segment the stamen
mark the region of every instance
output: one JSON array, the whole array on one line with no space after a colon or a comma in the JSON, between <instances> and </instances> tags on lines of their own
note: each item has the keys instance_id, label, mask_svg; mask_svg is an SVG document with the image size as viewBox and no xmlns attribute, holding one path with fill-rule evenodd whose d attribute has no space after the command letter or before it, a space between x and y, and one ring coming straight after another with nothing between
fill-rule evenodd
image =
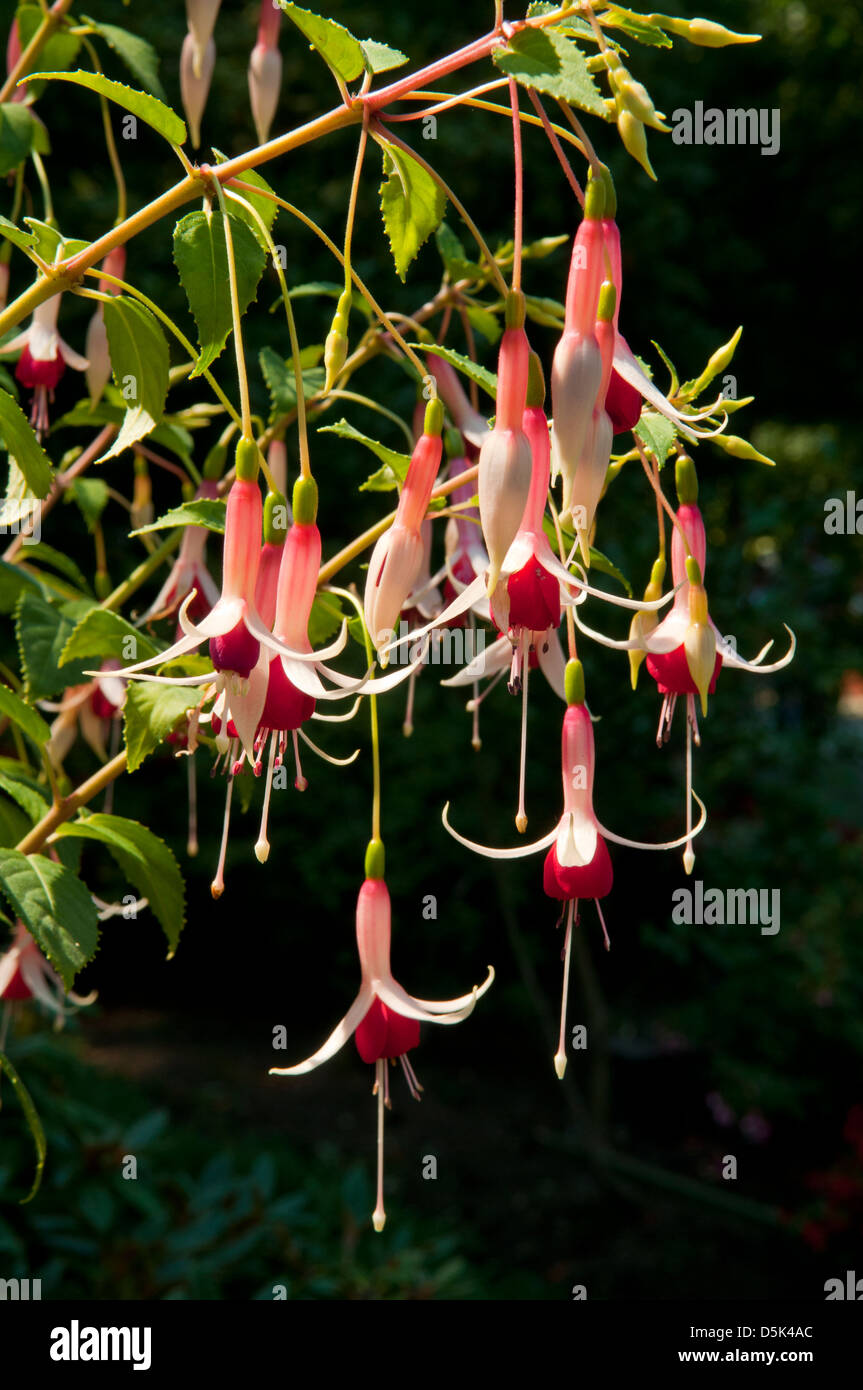
<instances>
[{"instance_id":1,"label":"stamen","mask_svg":"<svg viewBox=\"0 0 863 1390\"><path fill-rule=\"evenodd\" d=\"M519 778L519 806L516 818L516 826L519 832L523 834L527 829L528 820L525 809L526 751L527 727L528 689L530 663L527 657L528 633L523 631L520 641L523 675L520 765Z\"/></svg>"},{"instance_id":2,"label":"stamen","mask_svg":"<svg viewBox=\"0 0 863 1390\"><path fill-rule=\"evenodd\" d=\"M502 678L505 673L505 667L495 674L481 694L475 695L473 699L468 702L466 707L469 712L475 712L483 702L491 691ZM474 682L474 689L478 690L478 682Z\"/></svg>"},{"instance_id":3,"label":"stamen","mask_svg":"<svg viewBox=\"0 0 863 1390\"><path fill-rule=\"evenodd\" d=\"M414 1070L406 1054L402 1054L399 1058L411 1095L416 1101L420 1101L423 1088L417 1078Z\"/></svg>"},{"instance_id":4,"label":"stamen","mask_svg":"<svg viewBox=\"0 0 863 1390\"><path fill-rule=\"evenodd\" d=\"M190 857L196 856L199 849L197 830L197 793L196 770L194 757L190 757L187 761L188 815L187 852Z\"/></svg>"},{"instance_id":5,"label":"stamen","mask_svg":"<svg viewBox=\"0 0 863 1390\"><path fill-rule=\"evenodd\" d=\"M408 680L408 685L407 700L404 720L402 728L403 736L407 738L411 736L414 728L413 719L414 700L416 679L417 672L413 671Z\"/></svg>"},{"instance_id":6,"label":"stamen","mask_svg":"<svg viewBox=\"0 0 863 1390\"><path fill-rule=\"evenodd\" d=\"M521 689L521 660L522 656L521 643L520 637L518 642L514 644L510 673L510 678L508 684L508 692L512 695L517 695Z\"/></svg>"},{"instance_id":7,"label":"stamen","mask_svg":"<svg viewBox=\"0 0 863 1390\"><path fill-rule=\"evenodd\" d=\"M231 805L234 781L232 775L228 780L223 827L219 858L216 875L211 884L211 893L214 899L219 899L224 891L224 871L229 830Z\"/></svg>"},{"instance_id":8,"label":"stamen","mask_svg":"<svg viewBox=\"0 0 863 1390\"><path fill-rule=\"evenodd\" d=\"M558 1049L553 1060L556 1073L559 1079L563 1079L567 1063L566 1052L566 1020L571 954L572 935L576 900L569 901L567 916L566 934L564 947L562 955L564 964Z\"/></svg>"},{"instance_id":9,"label":"stamen","mask_svg":"<svg viewBox=\"0 0 863 1390\"><path fill-rule=\"evenodd\" d=\"M273 776L277 739L275 732L273 732L270 739L269 754L261 822L258 840L255 845L254 850L256 857L260 863L266 863L270 850L270 843L267 836L269 804L273 782Z\"/></svg>"},{"instance_id":10,"label":"stamen","mask_svg":"<svg viewBox=\"0 0 863 1390\"><path fill-rule=\"evenodd\" d=\"M302 772L299 750L299 744L297 732L295 729L292 734L294 754L296 769L295 788L299 791L303 791L307 789L308 783Z\"/></svg>"},{"instance_id":11,"label":"stamen","mask_svg":"<svg viewBox=\"0 0 863 1390\"><path fill-rule=\"evenodd\" d=\"M700 747L701 742L698 721L696 704L694 695L690 694L687 697L687 716L692 727L693 737L695 744Z\"/></svg>"},{"instance_id":12,"label":"stamen","mask_svg":"<svg viewBox=\"0 0 863 1390\"><path fill-rule=\"evenodd\" d=\"M607 951L610 951L611 944L604 917L599 900L596 898L595 903L602 927L605 947Z\"/></svg>"},{"instance_id":13,"label":"stamen","mask_svg":"<svg viewBox=\"0 0 863 1390\"><path fill-rule=\"evenodd\" d=\"M377 1094L377 1194L376 1205L372 1218L374 1229L378 1234L383 1231L386 1219L383 1191L384 1147L384 1089L386 1082L386 1061L380 1058L376 1063L376 1078L373 1094Z\"/></svg>"},{"instance_id":14,"label":"stamen","mask_svg":"<svg viewBox=\"0 0 863 1390\"><path fill-rule=\"evenodd\" d=\"M472 714L472 732L471 741L474 751L480 751L482 744L479 729L479 706L482 698L479 694L479 684L476 680L473 684L473 699L469 702L468 707Z\"/></svg>"},{"instance_id":15,"label":"stamen","mask_svg":"<svg viewBox=\"0 0 863 1390\"><path fill-rule=\"evenodd\" d=\"M686 725L686 819L687 841L683 857L685 872L691 874L695 860L691 839L692 823L692 726L688 719Z\"/></svg>"}]
</instances>

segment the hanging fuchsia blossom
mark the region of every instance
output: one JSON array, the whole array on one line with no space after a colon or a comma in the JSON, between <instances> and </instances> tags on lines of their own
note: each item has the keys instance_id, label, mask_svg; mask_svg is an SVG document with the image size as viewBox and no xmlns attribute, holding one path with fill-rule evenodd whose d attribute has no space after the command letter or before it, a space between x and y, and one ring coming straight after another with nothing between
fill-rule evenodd
<instances>
[{"instance_id":1,"label":"hanging fuchsia blossom","mask_svg":"<svg viewBox=\"0 0 863 1390\"><path fill-rule=\"evenodd\" d=\"M94 405L100 400L111 375L111 364L108 340L104 319L104 302L99 302L89 323L85 344L88 363L86 378L91 401ZM125 246L119 246L110 251L104 261L103 269L106 274L121 279L125 277L126 255ZM121 294L121 289L110 280L100 278L98 285L100 292L115 295Z\"/></svg>"},{"instance_id":2,"label":"hanging fuchsia blossom","mask_svg":"<svg viewBox=\"0 0 863 1390\"><path fill-rule=\"evenodd\" d=\"M211 37L200 51L197 47L193 37L190 33L185 36L181 52L180 67L181 99L188 123L191 143L197 149L201 143L201 123L206 105L216 61L215 41Z\"/></svg>"},{"instance_id":3,"label":"hanging fuchsia blossom","mask_svg":"<svg viewBox=\"0 0 863 1390\"><path fill-rule=\"evenodd\" d=\"M419 1043L419 1023L454 1024L468 1017L494 980L494 969L489 965L486 979L463 997L445 1001L422 1000L409 995L393 977L390 964L391 904L384 877L384 847L380 840L372 840L366 854L366 877L359 893L356 914L356 934L361 970L361 988L350 1009L321 1048L300 1064L287 1068L270 1068L270 1075L295 1076L305 1074L333 1058L353 1034L362 1059L375 1064L376 1076L374 1091L378 1098L378 1174L377 1199L373 1220L375 1231L382 1232L385 1222L383 1191L383 1112L390 1106L387 1061L400 1060L413 1098L419 1099L420 1087L406 1053Z\"/></svg>"},{"instance_id":4,"label":"hanging fuchsia blossom","mask_svg":"<svg viewBox=\"0 0 863 1390\"><path fill-rule=\"evenodd\" d=\"M206 49L213 40L213 35L220 6L222 0L186 0L187 19L194 75L199 78L206 63Z\"/></svg>"},{"instance_id":5,"label":"hanging fuchsia blossom","mask_svg":"<svg viewBox=\"0 0 863 1390\"><path fill-rule=\"evenodd\" d=\"M16 924L12 944L0 957L0 1001L14 1003L35 999L42 1004L55 1016L55 1027L61 1028L65 1017L74 1012L75 1008L66 1008L66 1001L77 1007L87 1006L95 1000L96 992L83 998L66 989L62 980L46 959L24 924L19 920Z\"/></svg>"},{"instance_id":6,"label":"hanging fuchsia blossom","mask_svg":"<svg viewBox=\"0 0 863 1390\"><path fill-rule=\"evenodd\" d=\"M219 600L219 590L208 570L205 561L205 553L209 532L205 526L186 526L177 557L165 582L154 600L143 616L142 621L153 622L171 615L191 596L186 613L193 623L205 617ZM220 493L216 482L204 479L195 493L195 500L216 499Z\"/></svg>"},{"instance_id":7,"label":"hanging fuchsia blossom","mask_svg":"<svg viewBox=\"0 0 863 1390\"><path fill-rule=\"evenodd\" d=\"M40 437L47 431L49 423L48 405L53 399L54 391L68 366L78 371L87 371L88 360L74 351L58 334L57 325L61 296L56 294L38 306L34 312L30 326L0 348L0 357L17 352L21 354L15 369L15 377L25 387L33 390L33 403L31 421Z\"/></svg>"},{"instance_id":8,"label":"hanging fuchsia blossom","mask_svg":"<svg viewBox=\"0 0 863 1390\"><path fill-rule=\"evenodd\" d=\"M660 844L640 842L621 837L600 824L593 807L595 751L591 717L584 701L584 678L581 663L573 658L566 664L565 685L567 707L563 723L561 750L564 812L554 829L536 843L511 849L495 849L470 840L458 833L448 822L449 802L442 811L443 825L455 839L478 854L494 859L517 859L547 849L543 879L544 893L567 904L567 930L564 951L565 962L559 1043L554 1062L558 1076L562 1078L565 1070L566 1012L572 930L579 898L587 898L596 901L607 949L610 945L599 901L610 892L614 876L606 841L641 850L665 850L683 846L699 833L706 821L706 809L693 791L702 813L697 825L680 838Z\"/></svg>"},{"instance_id":9,"label":"hanging fuchsia blossom","mask_svg":"<svg viewBox=\"0 0 863 1390\"><path fill-rule=\"evenodd\" d=\"M518 291L507 295L506 326L499 349L497 404L494 428L484 439L480 451L478 493L482 529L489 557L486 591L490 598L497 583L506 555L519 527L527 500L531 477L531 459L530 446L522 427L527 392L530 350L524 327L524 298Z\"/></svg>"},{"instance_id":10,"label":"hanging fuchsia blossom","mask_svg":"<svg viewBox=\"0 0 863 1390\"><path fill-rule=\"evenodd\" d=\"M258 139L262 144L267 140L278 104L282 72L282 59L278 46L281 12L270 0L262 0L256 44L251 54L248 72L250 102Z\"/></svg>"}]
</instances>

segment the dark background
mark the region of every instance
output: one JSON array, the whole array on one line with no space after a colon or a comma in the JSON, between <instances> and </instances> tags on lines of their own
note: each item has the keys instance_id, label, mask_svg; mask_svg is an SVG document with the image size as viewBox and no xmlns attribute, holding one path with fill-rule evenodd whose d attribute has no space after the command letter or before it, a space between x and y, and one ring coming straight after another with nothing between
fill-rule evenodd
<instances>
[{"instance_id":1,"label":"dark background","mask_svg":"<svg viewBox=\"0 0 863 1390\"><path fill-rule=\"evenodd\" d=\"M514 843L519 707L500 686L483 707L483 752L474 755L461 695L438 689L432 668L419 681L414 739L401 739L402 693L383 703L384 816L397 978L423 998L462 994L494 962L498 981L470 1020L456 1029L427 1030L413 1059L426 1093L417 1108L395 1076L388 1128L387 1231L371 1234L374 1164L372 1082L352 1046L307 1079L268 1079L273 1026L288 1026L289 1061L315 1050L357 988L353 915L369 821L370 771L365 726L317 727L328 749L366 751L347 773L307 758L308 792L274 794L269 866L254 861L260 798L234 820L225 897L210 901L224 791L200 759L201 855L185 861L185 768L159 755L117 786L114 807L162 833L188 868L188 927L171 963L153 919L110 923L83 985L99 987L100 1005L56 1043L24 1027L9 1048L43 1110L51 1145L42 1195L0 1219L2 1265L45 1276L44 1297L270 1297L276 1283L297 1297L569 1298L576 1283L598 1299L821 1297L825 1279L855 1267L863 1219L860 719L838 704L843 677L861 666L860 538L824 534L824 501L856 486L857 356L849 326L861 188L855 151L863 20L855 4L716 3L709 16L764 37L762 44L723 50L630 47L630 65L664 111L693 106L780 108L781 151L649 141L658 187L622 152L612 127L589 126L616 177L624 252L624 333L666 381L652 338L692 377L741 322L745 331L733 368L740 392L757 398L731 425L778 462L775 470L698 448L712 616L750 657L787 622L799 637L797 660L774 678L723 673L696 756L695 786L711 811L693 872L706 886L780 889L782 931L672 924L672 892L685 882L680 857L612 849L616 884L604 907L614 949L606 956L592 903L583 910L569 1018L589 1026L589 1050L573 1054L562 1086L552 1072L561 971L555 905L541 893L541 858L497 868L454 845L439 825L445 800L463 832L493 845ZM582 643L597 740L597 814L616 832L648 841L678 834L683 806L683 725L656 751L657 695L646 677L632 696L625 657ZM442 170L493 244L511 235L511 151L503 119L463 110L441 116L435 145L409 125L396 128ZM113 222L113 196L96 121L82 128L86 97L57 88L39 100L54 146L48 166L63 231L94 237ZM430 8L328 5L328 15L404 50L416 66L475 36L493 8L441 2ZM257 7L225 1L216 32L219 55L203 139L233 154L253 143L244 76ZM340 240L357 135L349 131L265 168L265 177ZM355 232L355 263L385 306L411 312L439 288L440 259L425 247L402 287L392 268L377 212L379 152L370 149ZM387 499L356 491L370 461L351 445L322 434L313 443L326 556L378 516ZM620 478L601 511L597 543L643 588L655 541L652 504L639 474ZM544 834L559 812L559 704L536 680L529 719L528 836ZM574 231L579 213L542 135L526 135L526 239ZM286 23L280 128L306 120L334 102L326 72ZM129 246L128 276L188 327L165 222ZM123 157L134 207L176 180L176 168L145 131ZM127 15L158 48L169 99L177 105L182 5ZM338 278L314 239L282 215L274 238L287 246L289 281ZM409 419L414 389L396 365L377 363L352 382ZM0 1125L0 1180L17 1196L30 1159L14 1102ZM274 279L247 322L249 362L266 342L289 353L283 317L262 312L276 294ZM525 268L528 292L563 298L568 249ZM302 343L324 340L330 302L305 299L298 307ZM400 434L361 405L343 409L357 427L402 448ZM87 883L104 897L125 891L110 866L88 855ZM90 306L67 304L63 333L80 347ZM116 581L131 565L118 511L111 554ZM142 1154L137 1184L118 1179L119 1154ZM534 326L531 340L549 365L555 334ZM618 634L623 624L593 606L587 620ZM114 463L113 486L130 490L129 458ZM123 6L101 3L96 18L123 24ZM422 1180L425 1156L438 1157L438 1181ZM424 895L437 897L437 921L422 920ZM737 1157L737 1181L720 1177L725 1155ZM85 751L68 762L82 777L93 764ZM156 504L175 500L169 484L156 480ZM229 353L217 375L235 390ZM256 408L266 414L266 392L255 374ZM61 452L83 436L57 433Z\"/></svg>"}]
</instances>

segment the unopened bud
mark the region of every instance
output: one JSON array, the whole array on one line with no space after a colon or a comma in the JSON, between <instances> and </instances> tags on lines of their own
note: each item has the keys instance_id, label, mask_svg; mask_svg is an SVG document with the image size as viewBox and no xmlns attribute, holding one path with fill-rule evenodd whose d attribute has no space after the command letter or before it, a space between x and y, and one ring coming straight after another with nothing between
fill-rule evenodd
<instances>
[{"instance_id":1,"label":"unopened bud","mask_svg":"<svg viewBox=\"0 0 863 1390\"><path fill-rule=\"evenodd\" d=\"M89 323L85 343L85 354L89 364L86 371L86 378L91 404L95 406L101 398L111 374L111 364L107 334L104 322L103 306L99 303Z\"/></svg>"},{"instance_id":2,"label":"unopened bud","mask_svg":"<svg viewBox=\"0 0 863 1390\"><path fill-rule=\"evenodd\" d=\"M627 151L642 167L652 180L656 181L656 175L651 166L647 150L647 143L643 123L625 108L618 110L617 125L623 144Z\"/></svg>"},{"instance_id":3,"label":"unopened bud","mask_svg":"<svg viewBox=\"0 0 863 1390\"><path fill-rule=\"evenodd\" d=\"M212 37L206 44L201 62L197 65L195 42L190 32L184 40L181 53L180 72L181 99L189 125L192 147L199 148L201 141L201 122L206 104L216 60L216 48Z\"/></svg>"},{"instance_id":4,"label":"unopened bud","mask_svg":"<svg viewBox=\"0 0 863 1390\"><path fill-rule=\"evenodd\" d=\"M332 390L347 358L348 344L347 332L352 298L351 289L345 289L339 297L336 311L325 343L324 360L326 375L324 391L328 392Z\"/></svg>"},{"instance_id":5,"label":"unopened bud","mask_svg":"<svg viewBox=\"0 0 863 1390\"><path fill-rule=\"evenodd\" d=\"M203 478L209 481L218 481L222 476L225 470L227 461L227 446L219 441L210 449L205 459L202 471Z\"/></svg>"},{"instance_id":6,"label":"unopened bud","mask_svg":"<svg viewBox=\"0 0 863 1390\"><path fill-rule=\"evenodd\" d=\"M690 20L662 15L649 15L649 19L664 29L682 37L694 45L714 48L743 43L752 43L760 40L761 35L731 31L719 24L709 20L697 17Z\"/></svg>"},{"instance_id":7,"label":"unopened bud","mask_svg":"<svg viewBox=\"0 0 863 1390\"><path fill-rule=\"evenodd\" d=\"M206 59L205 51L212 38L221 0L186 0L187 20L190 37L192 41L193 69L195 77L200 78Z\"/></svg>"},{"instance_id":8,"label":"unopened bud","mask_svg":"<svg viewBox=\"0 0 863 1390\"><path fill-rule=\"evenodd\" d=\"M675 480L678 499L681 505L696 505L698 497L698 483L695 465L692 459L685 453L678 457L675 467Z\"/></svg>"},{"instance_id":9,"label":"unopened bud","mask_svg":"<svg viewBox=\"0 0 863 1390\"><path fill-rule=\"evenodd\" d=\"M424 414L423 434L441 436L444 420L444 411L443 404L437 396L427 402Z\"/></svg>"},{"instance_id":10,"label":"unopened bud","mask_svg":"<svg viewBox=\"0 0 863 1390\"><path fill-rule=\"evenodd\" d=\"M248 71L248 80L251 109L259 142L263 143L267 141L277 108L280 94L282 71L282 58L278 48L268 48L258 42L251 53Z\"/></svg>"}]
</instances>

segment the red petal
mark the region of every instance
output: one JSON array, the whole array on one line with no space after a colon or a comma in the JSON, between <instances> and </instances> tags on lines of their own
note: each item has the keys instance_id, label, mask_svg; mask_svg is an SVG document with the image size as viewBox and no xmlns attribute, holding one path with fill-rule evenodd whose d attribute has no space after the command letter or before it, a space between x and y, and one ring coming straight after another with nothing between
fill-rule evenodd
<instances>
[{"instance_id":1,"label":"red petal","mask_svg":"<svg viewBox=\"0 0 863 1390\"><path fill-rule=\"evenodd\" d=\"M510 602L510 628L523 627L537 633L559 625L561 614L559 581L539 564L534 556L526 564L508 578L507 586Z\"/></svg>"},{"instance_id":2,"label":"red petal","mask_svg":"<svg viewBox=\"0 0 863 1390\"><path fill-rule=\"evenodd\" d=\"M209 654L216 671L233 671L242 678L247 678L257 663L260 648L260 644L250 633L241 619L234 628L224 635L212 638L209 643Z\"/></svg>"},{"instance_id":3,"label":"red petal","mask_svg":"<svg viewBox=\"0 0 863 1390\"><path fill-rule=\"evenodd\" d=\"M613 868L605 840L598 835L596 850L589 864L581 866L561 866L558 860L555 843L551 846L544 864L544 891L548 896L562 900L603 898L611 891L613 880Z\"/></svg>"},{"instance_id":4,"label":"red petal","mask_svg":"<svg viewBox=\"0 0 863 1390\"><path fill-rule=\"evenodd\" d=\"M15 370L15 376L25 387L32 388L43 386L51 390L55 389L65 370L65 364L59 353L53 359L38 361L32 357L29 346L25 345Z\"/></svg>"},{"instance_id":5,"label":"red petal","mask_svg":"<svg viewBox=\"0 0 863 1390\"><path fill-rule=\"evenodd\" d=\"M609 385L605 404L605 408L612 422L613 430L615 434L630 430L637 424L641 414L642 400L640 393L620 376L617 371L613 369Z\"/></svg>"},{"instance_id":6,"label":"red petal","mask_svg":"<svg viewBox=\"0 0 863 1390\"><path fill-rule=\"evenodd\" d=\"M0 997L8 1001L31 999L32 994L21 973L19 965Z\"/></svg>"},{"instance_id":7,"label":"red petal","mask_svg":"<svg viewBox=\"0 0 863 1390\"><path fill-rule=\"evenodd\" d=\"M686 659L685 646L682 644L671 652L663 654L649 654L646 659L647 670L656 682L660 693L680 695L698 693ZM718 676L722 663L722 655L717 652L713 675L708 690L710 694L714 693Z\"/></svg>"},{"instance_id":8,"label":"red petal","mask_svg":"<svg viewBox=\"0 0 863 1390\"><path fill-rule=\"evenodd\" d=\"M298 729L314 712L316 705L314 698L297 689L284 673L280 658L276 655L270 663L266 700L258 728L278 731Z\"/></svg>"},{"instance_id":9,"label":"red petal","mask_svg":"<svg viewBox=\"0 0 863 1390\"><path fill-rule=\"evenodd\" d=\"M390 1009L375 997L366 1015L355 1031L355 1041L361 1058L369 1064L382 1059L396 1059L419 1045L420 1027L418 1020L407 1019Z\"/></svg>"}]
</instances>

